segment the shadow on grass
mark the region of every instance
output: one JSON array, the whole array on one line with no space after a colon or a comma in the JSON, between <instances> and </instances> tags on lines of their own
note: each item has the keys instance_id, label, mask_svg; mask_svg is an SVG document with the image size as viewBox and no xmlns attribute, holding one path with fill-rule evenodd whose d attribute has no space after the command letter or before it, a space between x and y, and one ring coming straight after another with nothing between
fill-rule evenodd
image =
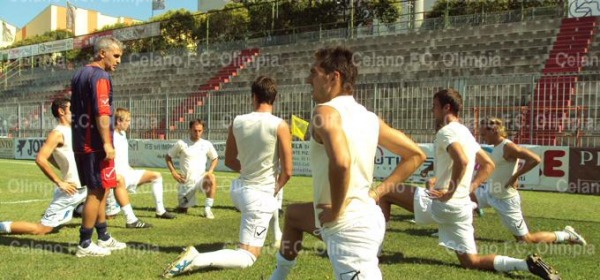
<instances>
[{"instance_id":1,"label":"shadow on grass","mask_svg":"<svg viewBox=\"0 0 600 280\"><path fill-rule=\"evenodd\" d=\"M454 267L461 268L457 263L449 263L434 259L429 259L417 257L408 257L404 256L404 254L400 252L396 252L390 255L384 252L384 253L379 259L380 264L387 264L410 263L416 264L437 265L441 265Z\"/></svg>"},{"instance_id":2,"label":"shadow on grass","mask_svg":"<svg viewBox=\"0 0 600 280\"><path fill-rule=\"evenodd\" d=\"M385 231L387 232L392 232L405 233L410 235L419 236L431 237L432 234L437 232L437 229L423 228L412 228L404 229L390 228Z\"/></svg>"},{"instance_id":3,"label":"shadow on grass","mask_svg":"<svg viewBox=\"0 0 600 280\"><path fill-rule=\"evenodd\" d=\"M54 253L58 254L60 253L64 254L73 255L76 250L78 244L75 242L65 243L67 242L57 242L44 240L40 240L24 237L8 236L2 235L0 238L0 246L4 246L11 247L10 250L14 253L34 254L45 253Z\"/></svg>"}]
</instances>

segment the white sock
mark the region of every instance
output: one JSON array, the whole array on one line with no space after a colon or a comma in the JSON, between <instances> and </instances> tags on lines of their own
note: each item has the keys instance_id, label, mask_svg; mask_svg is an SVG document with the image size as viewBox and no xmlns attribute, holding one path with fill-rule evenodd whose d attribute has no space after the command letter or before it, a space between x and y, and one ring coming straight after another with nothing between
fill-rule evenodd
<instances>
[{"instance_id":1,"label":"white sock","mask_svg":"<svg viewBox=\"0 0 600 280\"><path fill-rule=\"evenodd\" d=\"M292 260L292 261L286 259L278 252L276 257L277 259L277 266L270 278L270 280L281 280L286 279L291 270L294 266L296 262L296 260Z\"/></svg>"},{"instance_id":2,"label":"white sock","mask_svg":"<svg viewBox=\"0 0 600 280\"><path fill-rule=\"evenodd\" d=\"M571 240L571 236L568 232L562 231L555 231L554 233L556 236L556 243L560 243Z\"/></svg>"},{"instance_id":3,"label":"white sock","mask_svg":"<svg viewBox=\"0 0 600 280\"><path fill-rule=\"evenodd\" d=\"M136 222L138 219L135 215L131 206L131 204L129 204L120 208L123 210L123 211L126 218L126 223L130 224Z\"/></svg>"},{"instance_id":4,"label":"white sock","mask_svg":"<svg viewBox=\"0 0 600 280\"><path fill-rule=\"evenodd\" d=\"M248 251L240 249L234 250L228 249L224 249L218 251L206 253L202 253L198 256L193 259L192 264L193 269L200 269L208 267L229 268L246 268L252 266L255 261L256 261L256 257Z\"/></svg>"},{"instance_id":5,"label":"white sock","mask_svg":"<svg viewBox=\"0 0 600 280\"><path fill-rule=\"evenodd\" d=\"M276 240L281 240L282 236L282 232L279 226L279 211L278 209L273 212L272 220L271 218L270 222L270 226L273 228L274 238Z\"/></svg>"},{"instance_id":6,"label":"white sock","mask_svg":"<svg viewBox=\"0 0 600 280\"><path fill-rule=\"evenodd\" d=\"M4 222L0 222L0 233L6 233L10 234L11 232L11 228L12 222L10 221L6 221Z\"/></svg>"},{"instance_id":7,"label":"white sock","mask_svg":"<svg viewBox=\"0 0 600 280\"><path fill-rule=\"evenodd\" d=\"M211 208L213 206L214 200L215 199L210 198L206 198L205 203L205 208Z\"/></svg>"},{"instance_id":8,"label":"white sock","mask_svg":"<svg viewBox=\"0 0 600 280\"><path fill-rule=\"evenodd\" d=\"M165 213L166 211L163 201L163 181L162 177L159 177L151 182L152 186L152 192L155 199L156 205L156 214L161 215Z\"/></svg>"},{"instance_id":9,"label":"white sock","mask_svg":"<svg viewBox=\"0 0 600 280\"><path fill-rule=\"evenodd\" d=\"M529 271L526 260L521 259L517 259L505 256L501 256L499 255L494 258L494 269L499 272L522 271L524 271L529 272Z\"/></svg>"}]
</instances>

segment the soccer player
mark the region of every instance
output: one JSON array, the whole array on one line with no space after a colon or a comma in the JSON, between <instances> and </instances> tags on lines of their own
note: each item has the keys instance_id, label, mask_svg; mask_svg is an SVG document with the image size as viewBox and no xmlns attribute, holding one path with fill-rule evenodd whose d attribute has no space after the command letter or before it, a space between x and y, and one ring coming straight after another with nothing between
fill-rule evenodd
<instances>
[{"instance_id":1,"label":"soccer player","mask_svg":"<svg viewBox=\"0 0 600 280\"><path fill-rule=\"evenodd\" d=\"M236 117L230 127L226 145L225 165L233 170L240 173L240 177L232 182L231 197L236 208L240 210L242 214L239 234L240 242L237 250L225 249L207 253L200 253L192 246L187 247L185 252L180 255L177 260L167 267L163 276L168 278L183 273L207 267L232 268L245 268L253 265L255 261L260 255L272 216L278 214L276 196L292 175L292 158L291 135L288 124L280 118L272 115L273 106L277 93L275 80L265 76L259 76L252 85L251 90L254 112Z\"/></svg>"},{"instance_id":2,"label":"soccer player","mask_svg":"<svg viewBox=\"0 0 600 280\"><path fill-rule=\"evenodd\" d=\"M277 267L270 279L285 279L294 265L302 244L303 231L312 234L322 239L327 245L330 261L333 267L336 279L382 279L378 264L377 252L385 233L385 222L381 210L374 201L378 194L370 190L373 178L375 156L378 144L384 147L403 158L388 179L402 181L409 177L425 159L425 154L417 145L401 132L390 127L373 113L355 101L352 95L358 72L352 51L342 47L318 49L308 79L313 89L313 100L317 103L311 122L311 146L310 150L314 195L314 202L291 205L287 208L281 245L277 257ZM385 195L387 188L380 188L381 195Z\"/></svg>"},{"instance_id":3,"label":"soccer player","mask_svg":"<svg viewBox=\"0 0 600 280\"><path fill-rule=\"evenodd\" d=\"M189 122L190 138L177 141L166 156L166 163L173 177L179 184L178 196L179 204L177 212L183 213L187 213L188 207L197 206L196 191L203 191L206 195L204 214L207 219L215 219L211 209L213 205L216 194L216 178L213 172L218 163L218 155L212 143L206 140L201 138L205 128L204 121L197 119ZM173 162L173 158L179 158L179 163L182 173L177 172ZM206 171L207 157L210 161L210 166Z\"/></svg>"},{"instance_id":4,"label":"soccer player","mask_svg":"<svg viewBox=\"0 0 600 280\"><path fill-rule=\"evenodd\" d=\"M58 121L59 124L50 132L39 152L36 158L36 163L42 171L56 186L52 200L44 215L39 223L35 223L19 221L15 222L0 222L0 233L25 234L44 235L50 233L57 227L70 221L73 215L73 211L78 204L84 201L88 191L80 185L72 147L71 132L71 108L70 100L66 98L56 98L51 105L51 111L53 115ZM62 176L57 175L51 166L52 164L59 169Z\"/></svg>"},{"instance_id":5,"label":"soccer player","mask_svg":"<svg viewBox=\"0 0 600 280\"><path fill-rule=\"evenodd\" d=\"M576 244L587 245L586 240L570 226L566 226L563 231L530 233L525 222L521 207L521 199L518 190L518 178L531 170L541 162L540 158L527 148L518 146L508 139L506 129L501 119L491 117L481 122L480 132L485 142L494 146L490 156L497 167L489 179L487 185L476 190L477 199L480 207L491 207L495 209L500 217L503 224L519 241L530 243L555 243L567 242ZM524 164L519 168L518 163L519 159L524 160Z\"/></svg>"},{"instance_id":6,"label":"soccer player","mask_svg":"<svg viewBox=\"0 0 600 280\"><path fill-rule=\"evenodd\" d=\"M442 126L436 134L434 144L436 185L429 192L432 202L430 208L432 217L438 225L440 246L441 245L455 252L462 266L466 268L505 272L512 271L528 271L544 279L560 279L558 272L536 255L531 255L524 259L517 259L505 256L495 255L479 255L476 247L472 222L473 213L469 193L479 186L487 178L494 169L494 163L481 148L468 129L457 120L462 106L462 98L458 91L451 89L445 89L434 94L432 112L436 123ZM472 176L475 163L479 164L480 168L475 177Z\"/></svg>"},{"instance_id":7,"label":"soccer player","mask_svg":"<svg viewBox=\"0 0 600 280\"><path fill-rule=\"evenodd\" d=\"M105 212L108 189L117 187L117 176L114 166L114 159L115 153L112 141L113 127L111 120L113 114L112 105L112 83L109 73L115 70L120 63L123 52L123 44L118 40L111 37L104 37L97 40L94 45L94 58L92 62L76 71L71 81L72 99L71 97L73 150L81 184L88 187L88 191L83 211L79 245L76 253L77 257L94 256L105 256L110 254L111 250L125 249L126 244L116 240L108 234ZM94 244L91 239L95 227L98 234L98 245Z\"/></svg>"},{"instance_id":8,"label":"soccer player","mask_svg":"<svg viewBox=\"0 0 600 280\"><path fill-rule=\"evenodd\" d=\"M121 195L128 199L127 191L135 193L138 186L147 183L152 183L152 192L155 199L156 207L156 217L164 219L174 219L176 216L166 211L163 201L163 180L160 173L146 170L135 170L129 164L129 146L126 135L126 132L129 128L131 121L131 114L126 108L116 108L115 121L116 125L114 134L115 158L115 166L117 174L124 176L126 189ZM141 228L150 227L150 225L137 219L128 201L124 202L120 201L120 210L115 199L115 195L111 193L108 199L107 206L107 215L115 215L122 209L127 219L126 228ZM117 200L119 200L119 193L122 190L116 189L117 196Z\"/></svg>"}]
</instances>

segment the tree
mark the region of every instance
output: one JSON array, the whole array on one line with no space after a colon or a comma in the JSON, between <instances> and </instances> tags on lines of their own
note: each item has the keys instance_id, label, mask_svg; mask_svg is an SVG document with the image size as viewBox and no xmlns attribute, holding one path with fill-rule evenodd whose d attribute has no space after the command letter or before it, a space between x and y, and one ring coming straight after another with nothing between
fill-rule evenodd
<instances>
[{"instance_id":1,"label":"tree","mask_svg":"<svg viewBox=\"0 0 600 280\"><path fill-rule=\"evenodd\" d=\"M562 6L564 1L562 0L531 0L527 1L523 0L494 0L480 1L458 0L438 0L433 6L431 11L427 14L427 18L443 17L448 11L448 16L457 16L461 15L482 13L483 12L488 13L512 10L518 10L522 8L543 7Z\"/></svg>"}]
</instances>

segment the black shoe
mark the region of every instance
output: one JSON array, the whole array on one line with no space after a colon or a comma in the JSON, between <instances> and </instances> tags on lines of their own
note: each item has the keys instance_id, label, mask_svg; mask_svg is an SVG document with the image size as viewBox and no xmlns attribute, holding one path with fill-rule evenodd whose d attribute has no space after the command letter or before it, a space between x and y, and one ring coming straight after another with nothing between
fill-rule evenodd
<instances>
[{"instance_id":1,"label":"black shoe","mask_svg":"<svg viewBox=\"0 0 600 280\"><path fill-rule=\"evenodd\" d=\"M186 208L178 207L173 210L173 211L177 213L186 214L187 214L188 210L188 208Z\"/></svg>"},{"instance_id":2,"label":"black shoe","mask_svg":"<svg viewBox=\"0 0 600 280\"><path fill-rule=\"evenodd\" d=\"M162 214L156 214L155 217L161 219L175 219L176 217L175 215L167 211Z\"/></svg>"},{"instance_id":3,"label":"black shoe","mask_svg":"<svg viewBox=\"0 0 600 280\"><path fill-rule=\"evenodd\" d=\"M533 274L538 276L543 279L550 280L561 280L559 273L551 266L542 260L540 256L536 254L533 254L528 256L526 260L528 267L529 271Z\"/></svg>"},{"instance_id":4,"label":"black shoe","mask_svg":"<svg viewBox=\"0 0 600 280\"><path fill-rule=\"evenodd\" d=\"M126 224L126 228L136 229L143 228L151 228L152 226L151 224L143 222L142 221L138 219L138 220L132 223L128 224Z\"/></svg>"}]
</instances>

